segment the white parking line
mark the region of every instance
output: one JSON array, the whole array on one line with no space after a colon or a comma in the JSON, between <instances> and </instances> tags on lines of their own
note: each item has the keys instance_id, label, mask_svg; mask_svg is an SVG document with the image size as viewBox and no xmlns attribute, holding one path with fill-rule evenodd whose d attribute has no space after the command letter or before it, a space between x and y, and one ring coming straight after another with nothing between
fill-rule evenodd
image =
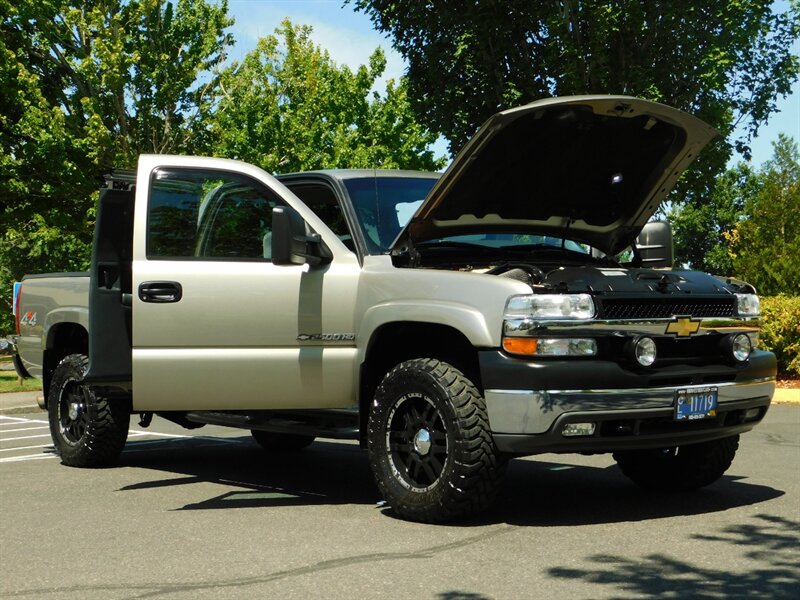
<instances>
[{"instance_id":1,"label":"white parking line","mask_svg":"<svg viewBox=\"0 0 800 600\"><path fill-rule=\"evenodd\" d=\"M44 445L32 446L18 447L6 448L0 449L0 452L8 452L13 451L26 450L42 448L50 447L50 445Z\"/></svg>"},{"instance_id":2,"label":"white parking line","mask_svg":"<svg viewBox=\"0 0 800 600\"><path fill-rule=\"evenodd\" d=\"M30 431L42 429L46 429L49 427L46 425L41 425L43 426L38 426L34 427L17 429L5 429L0 431L0 433L4 433L2 434L14 432Z\"/></svg>"},{"instance_id":3,"label":"white parking line","mask_svg":"<svg viewBox=\"0 0 800 600\"><path fill-rule=\"evenodd\" d=\"M5 458L0 459L0 463L21 462L25 461L58 458L58 456L54 454L35 454L31 455L16 456Z\"/></svg>"},{"instance_id":4,"label":"white parking line","mask_svg":"<svg viewBox=\"0 0 800 600\"><path fill-rule=\"evenodd\" d=\"M16 417L11 417L3 415L0 415L0 421L7 421L12 423L0 423L0 425L10 424L16 422L27 422L27 419Z\"/></svg>"},{"instance_id":5,"label":"white parking line","mask_svg":"<svg viewBox=\"0 0 800 600\"><path fill-rule=\"evenodd\" d=\"M7 425L23 423L37 423L48 424L48 421L44 420L31 419L15 417L0 415L0 426ZM1 422L3 421L8 421L5 423Z\"/></svg>"},{"instance_id":6,"label":"white parking line","mask_svg":"<svg viewBox=\"0 0 800 600\"><path fill-rule=\"evenodd\" d=\"M21 440L47 437L47 438L51 437L50 434L40 434L42 435L25 436L9 438L0 438L0 442L5 442Z\"/></svg>"},{"instance_id":7,"label":"white parking line","mask_svg":"<svg viewBox=\"0 0 800 600\"><path fill-rule=\"evenodd\" d=\"M183 438L196 437L194 436L187 435L169 434L152 431L130 430L129 433L129 437L134 436L134 437L147 436L155 436L159 437L181 439Z\"/></svg>"},{"instance_id":8,"label":"white parking line","mask_svg":"<svg viewBox=\"0 0 800 600\"><path fill-rule=\"evenodd\" d=\"M128 434L130 441L135 440L133 446L126 448L123 452L128 453L155 451L163 450L161 447L143 448L141 446L166 445L173 441L194 440L202 443L191 447L200 448L221 444L240 444L249 442L244 440L220 437L183 435L133 429ZM16 447L0 448L0 452L6 452L32 450L50 448L51 452L43 451L42 453L0 458L0 463L20 462L45 459L58 458L50 444ZM49 421L0 415L0 427L12 427L16 425L34 425L29 427L11 429L0 429L0 434L39 430L49 428ZM7 442L40 438L49 438L49 433L40 435L20 436L8 438L0 437L0 442ZM139 441L142 437L155 437L155 440Z\"/></svg>"}]
</instances>

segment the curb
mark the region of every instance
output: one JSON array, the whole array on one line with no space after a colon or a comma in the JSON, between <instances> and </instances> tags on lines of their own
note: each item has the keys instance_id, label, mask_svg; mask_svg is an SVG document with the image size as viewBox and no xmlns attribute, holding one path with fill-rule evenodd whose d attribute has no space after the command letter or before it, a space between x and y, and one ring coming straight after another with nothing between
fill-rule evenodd
<instances>
[{"instance_id":1,"label":"curb","mask_svg":"<svg viewBox=\"0 0 800 600\"><path fill-rule=\"evenodd\" d=\"M42 400L42 391L31 391L29 392L24 392L6 393L0 394L0 414L15 414L37 412L43 412L39 405L39 401Z\"/></svg>"},{"instance_id":2,"label":"curb","mask_svg":"<svg viewBox=\"0 0 800 600\"><path fill-rule=\"evenodd\" d=\"M792 389L788 388L777 388L772 401L773 404L800 404L800 388L796 388Z\"/></svg>"}]
</instances>

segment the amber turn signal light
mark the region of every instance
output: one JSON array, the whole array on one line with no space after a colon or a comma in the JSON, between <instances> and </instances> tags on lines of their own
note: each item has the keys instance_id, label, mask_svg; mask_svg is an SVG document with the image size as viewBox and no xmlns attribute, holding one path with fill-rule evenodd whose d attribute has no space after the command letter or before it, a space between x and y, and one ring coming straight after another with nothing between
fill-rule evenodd
<instances>
[{"instance_id":1,"label":"amber turn signal light","mask_svg":"<svg viewBox=\"0 0 800 600\"><path fill-rule=\"evenodd\" d=\"M503 339L503 348L507 353L526 355L535 355L537 351L537 347L538 339L534 338L522 338L508 337Z\"/></svg>"}]
</instances>

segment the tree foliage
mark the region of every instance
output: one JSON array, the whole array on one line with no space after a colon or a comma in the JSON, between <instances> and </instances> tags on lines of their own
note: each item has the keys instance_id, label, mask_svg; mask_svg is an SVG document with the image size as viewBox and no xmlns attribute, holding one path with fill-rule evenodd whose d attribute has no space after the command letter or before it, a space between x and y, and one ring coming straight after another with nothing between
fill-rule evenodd
<instances>
[{"instance_id":1,"label":"tree foliage","mask_svg":"<svg viewBox=\"0 0 800 600\"><path fill-rule=\"evenodd\" d=\"M716 174L723 170L734 147L749 158L748 140L775 110L775 98L788 93L798 74L798 59L789 49L800 32L800 11L795 0L785 13L772 13L772 0L709 0L678 2L663 0L554 0L538 2L527 0L503 0L420 2L413 0L348 0L368 14L379 29L391 35L396 48L408 61L409 95L423 122L445 135L453 151L460 149L483 121L496 111L546 97L590 93L636 95L689 111L718 129L723 138L706 150L676 190L675 198L705 199ZM745 131L743 139L728 140L738 123Z\"/></svg>"},{"instance_id":2,"label":"tree foliage","mask_svg":"<svg viewBox=\"0 0 800 600\"><path fill-rule=\"evenodd\" d=\"M730 253L736 275L754 285L761 295L773 295L781 293L800 296L800 186L800 156L796 142L782 134L774 145L773 158L765 164L757 193L748 198L745 207L745 217L726 237L730 244Z\"/></svg>"},{"instance_id":3,"label":"tree foliage","mask_svg":"<svg viewBox=\"0 0 800 600\"><path fill-rule=\"evenodd\" d=\"M756 286L760 294L768 295L783 294L800 295L800 230L796 216L800 211L800 170L797 142L782 133L775 144L772 158L756 171L744 163L739 163L718 177L713 191L705 203L673 205L667 214L673 226L676 261L687 266L719 275L735 276Z\"/></svg>"},{"instance_id":4,"label":"tree foliage","mask_svg":"<svg viewBox=\"0 0 800 600\"><path fill-rule=\"evenodd\" d=\"M207 87L200 76L224 57L224 49L233 40L222 30L231 24L224 5L186 0L163 4L160 0L98 0L86 2L59 0L11 2L0 0L0 8L8 17L2 22L2 95L3 193L8 203L19 213L20 203L31 197L41 200L46 209L59 200L82 196L93 187L98 170L129 164L142 152L178 152L191 150L188 140L193 119L197 118L197 107Z\"/></svg>"},{"instance_id":5,"label":"tree foliage","mask_svg":"<svg viewBox=\"0 0 800 600\"><path fill-rule=\"evenodd\" d=\"M385 68L386 60L379 48L369 58L369 65L362 65L354 72L349 67L337 65L326 51L312 42L310 26L295 26L286 19L276 33L261 39L256 48L243 59L220 73L212 102L205 107L204 136L209 154L242 159L274 172L284 172L337 167L357 168L362 167L406 168L434 170L443 166L443 161L435 159L428 147L437 137L416 122L407 99L405 83L388 82L384 96L372 91Z\"/></svg>"},{"instance_id":6,"label":"tree foliage","mask_svg":"<svg viewBox=\"0 0 800 600\"><path fill-rule=\"evenodd\" d=\"M745 213L745 206L749 199L757 194L760 187L761 177L748 164L739 162L735 167L727 170L716 179L712 190L705 201L679 204L672 204L667 215L673 227L676 261L698 270L709 272L719 275L730 276L734 274L733 260L730 254L727 237L738 225Z\"/></svg>"},{"instance_id":7,"label":"tree foliage","mask_svg":"<svg viewBox=\"0 0 800 600\"><path fill-rule=\"evenodd\" d=\"M10 283L27 273L82 270L88 266L99 174L115 167L133 167L140 153L208 154L249 160L271 171L340 166L434 168L441 165L426 148L435 138L416 122L408 102L406 84L390 82L383 96L371 92L386 63L380 50L355 72L335 64L324 50L311 44L309 28L284 23L278 35L266 37L242 63L223 68L226 51L234 41L226 29L231 25L226 0L0 0L0 153L0 335L11 331Z\"/></svg>"},{"instance_id":8,"label":"tree foliage","mask_svg":"<svg viewBox=\"0 0 800 600\"><path fill-rule=\"evenodd\" d=\"M185 0L165 4L159 0L93 0L82 2L67 0L0 0L0 97L0 282L1 332L9 329L10 283L25 273L85 269L89 255L98 174L113 167L132 166L137 154L145 152L191 152L191 133L200 101L207 89L203 74L220 61L232 39L223 30L231 24L225 3Z\"/></svg>"}]
</instances>

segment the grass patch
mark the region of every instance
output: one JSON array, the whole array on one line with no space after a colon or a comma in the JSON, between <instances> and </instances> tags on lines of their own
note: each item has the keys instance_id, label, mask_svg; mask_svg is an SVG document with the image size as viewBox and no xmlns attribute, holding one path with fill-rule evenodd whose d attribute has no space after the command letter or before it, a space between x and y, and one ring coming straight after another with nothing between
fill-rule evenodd
<instances>
[{"instance_id":1,"label":"grass patch","mask_svg":"<svg viewBox=\"0 0 800 600\"><path fill-rule=\"evenodd\" d=\"M16 372L3 370L4 371L0 371L0 393L38 391L42 390L42 385L40 380L33 378L23 380L21 387L18 383L18 378Z\"/></svg>"}]
</instances>

